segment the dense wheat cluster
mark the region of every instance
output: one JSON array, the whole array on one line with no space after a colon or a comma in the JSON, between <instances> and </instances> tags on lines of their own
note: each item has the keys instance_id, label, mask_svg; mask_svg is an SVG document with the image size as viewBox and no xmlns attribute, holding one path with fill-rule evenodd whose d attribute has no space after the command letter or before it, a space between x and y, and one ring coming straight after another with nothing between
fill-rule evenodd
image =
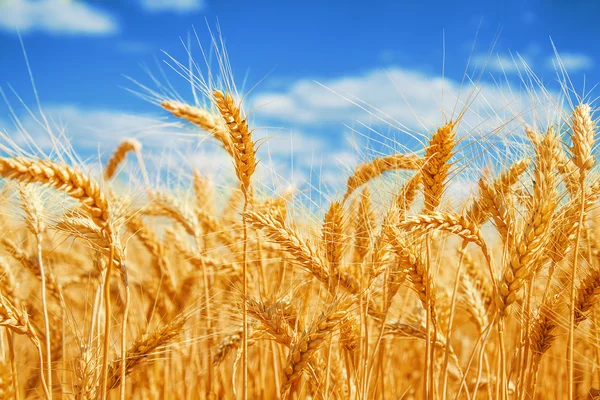
<instances>
[{"instance_id":1,"label":"dense wheat cluster","mask_svg":"<svg viewBox=\"0 0 600 400\"><path fill-rule=\"evenodd\" d=\"M217 203L212 184L196 169L183 189L164 190L147 183L133 195L122 182L129 180L122 163L141 164L143 149L140 142L128 138L104 162L102 172L92 172L86 165L11 153L0 159L3 230L0 240L0 398L149 399L264 399L373 399L586 398L596 396L600 387L600 295L600 221L596 211L600 186L594 166L596 125L591 107L583 101L552 124L520 127L522 156L503 159L499 168L485 169L468 197L459 205L447 198L453 175L472 159L456 156L461 115L427 134L424 148L363 161L350 176L339 176L346 188L319 213L320 224L289 211L297 199L292 192L268 196L256 188L253 176L259 162L252 127L231 85L204 91L209 105L202 107L163 97L160 102L164 113L213 137L230 157L239 184L225 191L230 199ZM379 184L396 173L395 189Z\"/></svg>"}]
</instances>

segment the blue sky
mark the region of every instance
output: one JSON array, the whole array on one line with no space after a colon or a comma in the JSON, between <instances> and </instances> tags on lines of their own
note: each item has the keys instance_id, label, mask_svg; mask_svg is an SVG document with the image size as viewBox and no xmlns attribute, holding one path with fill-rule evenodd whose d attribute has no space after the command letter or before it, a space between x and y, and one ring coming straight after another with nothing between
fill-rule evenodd
<instances>
[{"instance_id":1,"label":"blue sky","mask_svg":"<svg viewBox=\"0 0 600 400\"><path fill-rule=\"evenodd\" d=\"M520 90L523 65L517 60L518 54L551 90L558 91L551 37L579 93L585 84L588 90L599 80L596 20L600 7L595 1L508 1L501 2L457 1L321 1L145 0L38 0L0 0L0 84L16 113L35 138L35 124L11 91L11 86L29 107L36 105L17 31L24 42L43 107L57 125L65 126L76 147L83 152L107 152L121 137L137 136L145 146L158 146L170 141L178 127L163 124L173 120L155 106L127 92L124 88L137 89L124 75L152 84L142 65L147 65L163 82L158 65L162 66L168 79L182 98L192 100L189 84L163 63L166 53L185 63L188 58L181 43L194 26L203 45L210 45L209 28L220 24L238 85L245 80L247 89L258 83L248 99L248 107L256 108L255 122L271 139L264 157L282 175L296 174L310 182L310 171L297 167L292 172L289 158L292 153L296 164L311 165L323 180L340 180L334 174L336 162L348 166L368 157L367 148L385 152L389 148L418 145L407 132L428 130L442 122L440 108L449 108L455 103L449 95L442 104L442 86L449 93L458 92L468 58L472 55L471 76L491 57L480 83L481 88L479 116L487 114L486 105L518 112L528 101L511 97ZM203 155L189 162L207 170L219 164L228 169L217 149L184 140L178 151L185 154L190 144ZM354 96L385 113L386 118L376 118L343 98ZM0 129L10 134L14 130L7 107L0 104ZM445 80L442 85L443 36L445 40ZM389 126L405 126L404 134Z\"/></svg>"}]
</instances>

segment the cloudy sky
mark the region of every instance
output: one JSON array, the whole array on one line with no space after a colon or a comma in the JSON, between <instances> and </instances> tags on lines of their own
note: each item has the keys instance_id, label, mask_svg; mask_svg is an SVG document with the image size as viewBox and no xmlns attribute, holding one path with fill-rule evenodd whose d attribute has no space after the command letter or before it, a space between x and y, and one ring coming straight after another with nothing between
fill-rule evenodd
<instances>
[{"instance_id":1,"label":"cloudy sky","mask_svg":"<svg viewBox=\"0 0 600 400\"><path fill-rule=\"evenodd\" d=\"M474 131L504 112L517 116L530 102L521 95L532 81L525 73L529 67L550 92L559 92L553 42L577 92L588 94L599 79L596 21L600 6L596 1L506 1L495 4L479 1L448 2L444 1L324 1L145 0L0 0L0 87L22 125L44 145L44 139L36 133L36 120L27 114L26 106L36 110L36 102L25 60L23 47L27 54L40 101L53 126L62 127L83 154L106 154L122 137L137 137L147 148L161 148L187 132L157 107L127 91L141 89L126 76L155 89L149 70L162 86L193 102L191 87L172 67L175 59L187 65L187 53L183 45L192 35L192 53L199 66L204 66L195 35L203 46L210 46L209 28L215 31L220 26L238 86L249 94L245 104L251 109L258 136L271 137L261 149L262 161L285 180L305 179L314 185L327 185L340 180L334 173L338 164L348 167L379 152L418 147L430 130L451 116L459 95L459 107L474 92L468 81L475 81L477 89L471 117L465 117L466 131ZM175 152L161 155L162 160L185 158L193 147L191 163L214 175L215 168L231 169L229 163L215 147L184 135ZM15 130L8 104L0 104L0 130L12 135Z\"/></svg>"}]
</instances>

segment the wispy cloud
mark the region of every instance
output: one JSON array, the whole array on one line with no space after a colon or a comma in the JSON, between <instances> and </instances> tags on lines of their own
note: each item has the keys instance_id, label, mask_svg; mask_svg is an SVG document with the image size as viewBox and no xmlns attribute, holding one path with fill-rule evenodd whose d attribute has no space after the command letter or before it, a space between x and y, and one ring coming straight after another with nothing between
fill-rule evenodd
<instances>
[{"instance_id":1,"label":"wispy cloud","mask_svg":"<svg viewBox=\"0 0 600 400\"><path fill-rule=\"evenodd\" d=\"M119 52L127 54L134 54L138 55L152 52L154 48L151 44L142 41L130 40L123 40L116 43L116 48Z\"/></svg>"},{"instance_id":2,"label":"wispy cloud","mask_svg":"<svg viewBox=\"0 0 600 400\"><path fill-rule=\"evenodd\" d=\"M75 35L103 35L112 34L118 31L118 23L112 15L100 9L79 1L47 0L2 0L0 4L0 29L13 33L47 32L52 34Z\"/></svg>"},{"instance_id":3,"label":"wispy cloud","mask_svg":"<svg viewBox=\"0 0 600 400\"><path fill-rule=\"evenodd\" d=\"M530 57L517 54L512 54L505 53L501 54L497 54L489 56L488 55L480 54L473 57L473 63L475 67L480 68L485 67L485 70L490 72L504 74L516 74L520 71L524 71L526 65L531 67L532 63Z\"/></svg>"},{"instance_id":4,"label":"wispy cloud","mask_svg":"<svg viewBox=\"0 0 600 400\"><path fill-rule=\"evenodd\" d=\"M594 62L592 58L586 54L578 53L571 53L566 52L562 53L559 53L559 60L555 57L548 57L546 60L546 66L551 69L556 69L561 63L568 72L574 73L592 68L594 66Z\"/></svg>"},{"instance_id":5,"label":"wispy cloud","mask_svg":"<svg viewBox=\"0 0 600 400\"><path fill-rule=\"evenodd\" d=\"M141 6L145 9L151 12L176 12L181 13L194 12L201 11L205 6L205 0L139 0Z\"/></svg>"}]
</instances>

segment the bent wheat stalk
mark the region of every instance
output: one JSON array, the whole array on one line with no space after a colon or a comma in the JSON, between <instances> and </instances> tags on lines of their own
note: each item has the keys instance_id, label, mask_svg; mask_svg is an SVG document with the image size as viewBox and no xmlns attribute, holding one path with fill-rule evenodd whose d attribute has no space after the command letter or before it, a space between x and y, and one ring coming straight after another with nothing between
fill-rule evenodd
<instances>
[{"instance_id":1,"label":"bent wheat stalk","mask_svg":"<svg viewBox=\"0 0 600 400\"><path fill-rule=\"evenodd\" d=\"M242 265L243 295L244 300L248 298L247 265L247 250L248 240L247 223L245 214L249 205L251 194L251 178L257 165L255 146L252 137L252 132L249 128L240 106L236 105L230 93L224 94L218 90L213 93L215 103L228 129L235 166L235 171L241 185L242 192L244 196L244 205L242 217L243 229L243 261ZM243 389L242 398L246 400L248 395L248 329L247 318L248 314L247 303L243 301L243 356L242 360L243 376Z\"/></svg>"}]
</instances>

